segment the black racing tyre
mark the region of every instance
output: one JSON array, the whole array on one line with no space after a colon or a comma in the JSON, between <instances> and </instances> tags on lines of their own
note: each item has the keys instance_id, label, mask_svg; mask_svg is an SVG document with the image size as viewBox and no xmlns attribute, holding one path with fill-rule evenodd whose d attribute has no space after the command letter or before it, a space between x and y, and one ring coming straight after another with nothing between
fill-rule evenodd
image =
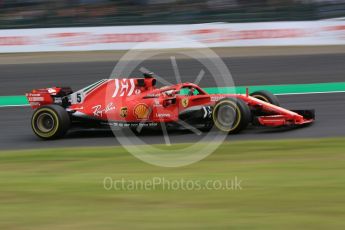
<instances>
[{"instance_id":1,"label":"black racing tyre","mask_svg":"<svg viewBox=\"0 0 345 230\"><path fill-rule=\"evenodd\" d=\"M43 106L35 110L31 120L31 125L34 133L39 137L46 140L56 139L62 137L68 130L70 126L70 118L68 112L62 107L58 105L46 105L48 106Z\"/></svg>"},{"instance_id":2,"label":"black racing tyre","mask_svg":"<svg viewBox=\"0 0 345 230\"><path fill-rule=\"evenodd\" d=\"M250 96L252 96L253 97L269 103L278 106L280 106L279 99L275 95L268 91L262 90L261 91L257 91L250 94Z\"/></svg>"},{"instance_id":3,"label":"black racing tyre","mask_svg":"<svg viewBox=\"0 0 345 230\"><path fill-rule=\"evenodd\" d=\"M251 120L251 112L248 105L242 100L237 98L226 98L217 102L213 109L212 116L213 121L216 128L223 132L229 133L231 134L238 133L247 127Z\"/></svg>"}]
</instances>

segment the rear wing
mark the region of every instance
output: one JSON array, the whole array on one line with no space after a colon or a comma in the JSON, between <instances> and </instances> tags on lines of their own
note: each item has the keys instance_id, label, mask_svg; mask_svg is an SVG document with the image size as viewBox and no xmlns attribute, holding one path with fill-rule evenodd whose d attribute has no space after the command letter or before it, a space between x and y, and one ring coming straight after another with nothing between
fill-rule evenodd
<instances>
[{"instance_id":1,"label":"rear wing","mask_svg":"<svg viewBox=\"0 0 345 230\"><path fill-rule=\"evenodd\" d=\"M54 87L50 88L40 89L35 89L28 93L26 93L26 96L31 107L34 109L38 108L45 105L54 104L58 104L64 106L68 105L68 98L67 96L72 93L73 93L72 89L69 87Z\"/></svg>"}]
</instances>

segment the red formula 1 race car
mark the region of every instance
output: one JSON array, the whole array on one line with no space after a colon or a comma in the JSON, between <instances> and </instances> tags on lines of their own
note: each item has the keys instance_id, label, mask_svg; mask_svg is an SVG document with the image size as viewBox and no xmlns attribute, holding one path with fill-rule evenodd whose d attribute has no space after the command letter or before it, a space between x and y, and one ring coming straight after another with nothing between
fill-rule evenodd
<instances>
[{"instance_id":1,"label":"red formula 1 race car","mask_svg":"<svg viewBox=\"0 0 345 230\"><path fill-rule=\"evenodd\" d=\"M169 126L178 126L182 123L194 127L202 127L206 129L213 127L223 132L230 133L237 133L244 129L250 124L260 126L269 126L273 127L286 126L299 126L312 123L314 119L314 110L301 110L291 111L280 107L277 97L266 91L255 92L250 95L234 94L208 94L197 85L190 83L182 83L156 89L156 79L149 74L144 74L144 78L112 79L104 79L73 93L69 87L57 87L34 90L26 95L31 106L35 110L31 121L32 129L37 136L44 139L53 139L61 137L72 127L94 128L109 127L158 127L162 124Z\"/></svg>"}]
</instances>

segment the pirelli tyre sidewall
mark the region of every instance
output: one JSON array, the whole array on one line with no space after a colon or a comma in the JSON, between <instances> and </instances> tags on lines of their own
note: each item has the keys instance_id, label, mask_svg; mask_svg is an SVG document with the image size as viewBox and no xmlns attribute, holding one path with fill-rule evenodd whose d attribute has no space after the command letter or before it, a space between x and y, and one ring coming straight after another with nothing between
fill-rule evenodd
<instances>
[{"instance_id":1,"label":"pirelli tyre sidewall","mask_svg":"<svg viewBox=\"0 0 345 230\"><path fill-rule=\"evenodd\" d=\"M268 91L264 90L260 90L252 93L249 95L251 96L258 99L269 103L277 106L281 106L280 105L279 99L275 95Z\"/></svg>"},{"instance_id":2,"label":"pirelli tyre sidewall","mask_svg":"<svg viewBox=\"0 0 345 230\"><path fill-rule=\"evenodd\" d=\"M70 119L69 115L66 110L62 107L58 105L46 105L48 106L43 106L35 110L31 120L31 125L34 133L39 137L46 140L55 139L62 137L68 130L70 126Z\"/></svg>"},{"instance_id":3,"label":"pirelli tyre sidewall","mask_svg":"<svg viewBox=\"0 0 345 230\"><path fill-rule=\"evenodd\" d=\"M212 117L215 127L221 131L231 134L239 132L246 128L251 120L251 112L248 105L244 101L240 99L234 98L226 98L221 100L216 103L213 109ZM229 111L231 113L231 117L225 118ZM227 122L221 121L228 119L230 120Z\"/></svg>"}]
</instances>

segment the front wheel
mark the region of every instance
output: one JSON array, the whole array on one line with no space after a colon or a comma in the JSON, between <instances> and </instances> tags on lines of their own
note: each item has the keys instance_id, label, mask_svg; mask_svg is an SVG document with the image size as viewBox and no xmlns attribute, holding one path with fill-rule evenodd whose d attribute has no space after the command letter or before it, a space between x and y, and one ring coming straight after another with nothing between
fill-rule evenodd
<instances>
[{"instance_id":1,"label":"front wheel","mask_svg":"<svg viewBox=\"0 0 345 230\"><path fill-rule=\"evenodd\" d=\"M224 132L232 134L233 133L237 133L241 131L246 128L251 120L251 112L248 105L242 100L237 98L226 98L216 102L218 103L214 106L212 115L214 124L216 128Z\"/></svg>"},{"instance_id":2,"label":"front wheel","mask_svg":"<svg viewBox=\"0 0 345 230\"><path fill-rule=\"evenodd\" d=\"M43 106L37 109L34 113L31 120L31 125L34 133L39 137L46 140L55 139L63 136L68 130L70 126L70 119L69 115L66 110L62 107L58 105L46 105L48 106Z\"/></svg>"}]
</instances>

